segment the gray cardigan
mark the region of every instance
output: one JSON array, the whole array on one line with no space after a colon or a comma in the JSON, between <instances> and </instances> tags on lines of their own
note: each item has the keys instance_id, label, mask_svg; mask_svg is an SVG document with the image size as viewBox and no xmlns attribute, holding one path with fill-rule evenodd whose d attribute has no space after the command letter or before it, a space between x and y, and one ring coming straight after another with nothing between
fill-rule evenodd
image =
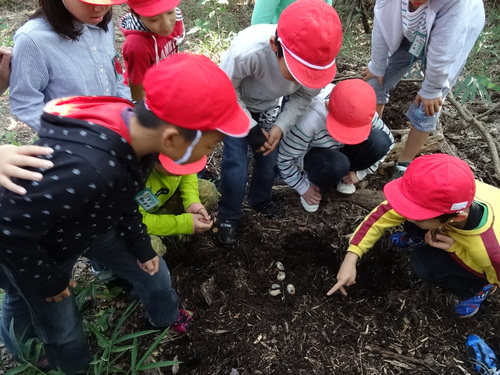
<instances>
[{"instance_id":1,"label":"gray cardigan","mask_svg":"<svg viewBox=\"0 0 500 375\"><path fill-rule=\"evenodd\" d=\"M425 77L419 94L424 98L431 99L441 96L444 88L451 88L456 82L470 52L485 23L485 13L482 0L429 0L427 19L426 66ZM384 76L388 63L388 59L399 47L403 39L401 0L377 0L374 9L374 26L372 34L372 45L371 60L368 66L371 73L377 76Z\"/></svg>"}]
</instances>

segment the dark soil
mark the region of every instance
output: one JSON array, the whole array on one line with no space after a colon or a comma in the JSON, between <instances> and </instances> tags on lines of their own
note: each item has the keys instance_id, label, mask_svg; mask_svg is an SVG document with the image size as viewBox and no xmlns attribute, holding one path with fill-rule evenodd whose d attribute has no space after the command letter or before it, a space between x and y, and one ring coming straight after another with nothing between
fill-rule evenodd
<instances>
[{"instance_id":1,"label":"dark soil","mask_svg":"<svg viewBox=\"0 0 500 375\"><path fill-rule=\"evenodd\" d=\"M469 334L479 334L500 354L500 341L497 337L500 327L500 301L496 295L486 301L477 316L467 320L459 320L452 314L453 297L414 278L408 268L407 255L393 248L385 236L359 263L357 283L348 289L349 296L335 295L327 298L326 293L335 283L336 274L345 254L349 236L362 219L381 199L381 189L391 173L389 166L363 182L355 195L348 199L336 194L329 195L316 214L308 214L301 207L296 192L282 185L274 187L275 199L286 208L286 218L282 220L269 220L247 208L239 242L234 247L222 247L216 241L215 232L194 236L191 242L171 246L165 258L184 307L195 312L194 320L186 334L169 336L151 356L151 360L161 361L177 359L183 362L176 368L164 368L151 374L169 373L206 375L289 374L468 374L474 372L464 353L464 341ZM488 149L478 133L472 128L465 126L448 103L441 119L446 139L458 155L470 163L477 177L500 187L500 181L494 174ZM394 93L384 115L384 119L392 129L403 129L409 125L404 114L418 87L416 83L402 83ZM137 309L133 319L127 320L123 334L144 330L142 313ZM86 311L86 318L92 321L110 302L101 301ZM285 281L277 281L276 261L284 264L286 275ZM339 77L344 70L360 71L361 66L351 66L339 60ZM272 297L268 291L274 282L280 285L281 294ZM490 123L492 134L498 135L498 117ZM145 351L155 338L141 341L140 351ZM296 291L292 296L286 292L286 284L293 284ZM210 159L214 170L218 170L218 154ZM120 313L128 303L113 303ZM112 328L119 318L117 313L109 322ZM482 103L471 107L479 112L484 110ZM23 125L17 125L17 135L25 129ZM24 138L29 140L32 135L28 130Z\"/></svg>"}]
</instances>

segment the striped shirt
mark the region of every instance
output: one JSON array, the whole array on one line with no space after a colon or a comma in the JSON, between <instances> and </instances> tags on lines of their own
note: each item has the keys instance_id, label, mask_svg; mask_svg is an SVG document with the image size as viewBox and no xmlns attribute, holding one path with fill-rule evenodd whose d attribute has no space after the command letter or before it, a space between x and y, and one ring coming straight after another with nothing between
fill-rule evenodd
<instances>
[{"instance_id":1,"label":"striped shirt","mask_svg":"<svg viewBox=\"0 0 500 375\"><path fill-rule=\"evenodd\" d=\"M406 39L407 39L411 42L413 42L415 38L415 34L418 32L424 35L427 35L427 28L426 23L427 19L428 3L424 4L412 12L409 9L409 0L402 0L402 15L403 33Z\"/></svg>"},{"instance_id":2,"label":"striped shirt","mask_svg":"<svg viewBox=\"0 0 500 375\"><path fill-rule=\"evenodd\" d=\"M298 123L289 130L280 143L278 157L278 169L285 183L296 190L301 196L307 191L311 184L303 172L303 160L306 153L312 148L323 148L340 149L345 145L335 139L327 132L326 125L327 110L325 106L325 102L334 86L330 84L322 90L320 94L313 99L309 109ZM389 151L394 143L394 139L389 129L375 112L372 122L372 128L381 130L388 135L392 143ZM384 157L365 170L360 171L356 171L357 177L361 180L368 174L375 171L386 156L385 154Z\"/></svg>"},{"instance_id":3,"label":"striped shirt","mask_svg":"<svg viewBox=\"0 0 500 375\"><path fill-rule=\"evenodd\" d=\"M38 132L40 125L40 118L45 103L53 99L68 96L90 96L94 95L117 96L127 99L131 99L129 88L124 85L122 75L118 73L116 66L116 53L114 45L114 35L112 22L108 25L109 31L107 32L95 26L82 24L82 35L75 41L63 38L55 32L45 18L37 18L27 22L17 31L14 37L14 46L12 62L12 72L10 80L10 92L11 112L24 122Z\"/></svg>"}]
</instances>

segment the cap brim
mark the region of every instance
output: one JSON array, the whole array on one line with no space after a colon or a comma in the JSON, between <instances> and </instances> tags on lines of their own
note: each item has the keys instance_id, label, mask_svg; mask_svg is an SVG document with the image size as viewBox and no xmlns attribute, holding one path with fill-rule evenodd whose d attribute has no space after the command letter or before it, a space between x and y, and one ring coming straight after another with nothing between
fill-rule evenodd
<instances>
[{"instance_id":1,"label":"cap brim","mask_svg":"<svg viewBox=\"0 0 500 375\"><path fill-rule=\"evenodd\" d=\"M403 193L402 185L403 181L403 177L389 182L383 188L386 199L396 212L408 219L413 220L428 220L439 216L443 214L443 212L433 210L417 205L408 199Z\"/></svg>"},{"instance_id":2,"label":"cap brim","mask_svg":"<svg viewBox=\"0 0 500 375\"><path fill-rule=\"evenodd\" d=\"M371 122L368 126L358 127L347 127L336 121L332 115L328 114L327 116L326 123L327 130L332 137L336 140L344 144L351 145L359 144L367 139L370 133L371 127L372 129Z\"/></svg>"},{"instance_id":3,"label":"cap brim","mask_svg":"<svg viewBox=\"0 0 500 375\"><path fill-rule=\"evenodd\" d=\"M308 88L317 89L323 88L333 80L336 74L336 63L326 69L316 69L308 67L294 58L283 47L283 52L286 65L291 74L298 83Z\"/></svg>"},{"instance_id":4,"label":"cap brim","mask_svg":"<svg viewBox=\"0 0 500 375\"><path fill-rule=\"evenodd\" d=\"M117 5L122 4L127 2L127 0L79 0L82 2L90 4L101 5Z\"/></svg>"},{"instance_id":5,"label":"cap brim","mask_svg":"<svg viewBox=\"0 0 500 375\"><path fill-rule=\"evenodd\" d=\"M237 138L241 138L247 136L249 132L251 123L251 119L242 108L238 104L238 108L235 112L234 115L230 118L226 120L224 124L216 127L216 131L217 130L224 134Z\"/></svg>"},{"instance_id":6,"label":"cap brim","mask_svg":"<svg viewBox=\"0 0 500 375\"><path fill-rule=\"evenodd\" d=\"M164 154L160 154L158 158L161 164L166 171L174 175L185 175L197 173L204 169L208 160L205 154L201 159L197 161L192 163L182 164L177 164L170 158Z\"/></svg>"}]
</instances>

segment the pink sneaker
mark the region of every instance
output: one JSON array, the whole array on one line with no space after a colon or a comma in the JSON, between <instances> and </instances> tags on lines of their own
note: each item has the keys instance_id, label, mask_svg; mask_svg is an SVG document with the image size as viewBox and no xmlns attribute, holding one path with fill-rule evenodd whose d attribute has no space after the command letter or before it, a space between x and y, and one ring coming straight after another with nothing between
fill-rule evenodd
<instances>
[{"instance_id":1,"label":"pink sneaker","mask_svg":"<svg viewBox=\"0 0 500 375\"><path fill-rule=\"evenodd\" d=\"M193 318L192 317L194 313L194 312L188 310L180 309L179 310L179 315L176 322L170 327L174 330L181 333L185 333L187 329L187 326Z\"/></svg>"}]
</instances>

